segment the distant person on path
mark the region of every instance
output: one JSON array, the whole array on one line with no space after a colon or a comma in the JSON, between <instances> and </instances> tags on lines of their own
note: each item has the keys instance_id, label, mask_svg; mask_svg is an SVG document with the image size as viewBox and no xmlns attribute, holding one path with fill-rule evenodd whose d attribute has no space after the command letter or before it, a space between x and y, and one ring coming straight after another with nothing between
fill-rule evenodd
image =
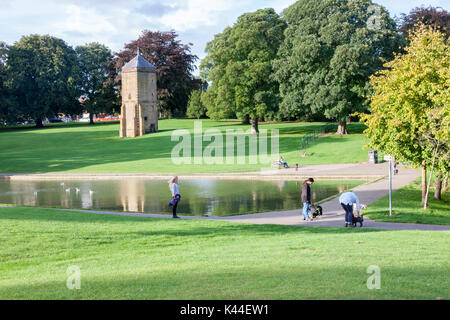
<instances>
[{"instance_id":1,"label":"distant person on path","mask_svg":"<svg viewBox=\"0 0 450 320\"><path fill-rule=\"evenodd\" d=\"M310 185L314 183L314 179L313 178L309 178L302 183L302 191L301 198L303 205L303 209L302 213L303 217L303 220L310 220L309 216L309 212L311 200L311 194Z\"/></svg>"},{"instance_id":2,"label":"distant person on path","mask_svg":"<svg viewBox=\"0 0 450 320\"><path fill-rule=\"evenodd\" d=\"M339 197L339 201L341 205L345 211L345 227L348 227L352 225L353 211L353 204L356 204L356 209L358 216L360 213L360 205L359 200L355 193L350 191L351 192L346 192L344 193Z\"/></svg>"},{"instance_id":3,"label":"distant person on path","mask_svg":"<svg viewBox=\"0 0 450 320\"><path fill-rule=\"evenodd\" d=\"M288 164L287 163L283 158L284 157L280 156L279 161L280 165L281 165L285 168L289 168Z\"/></svg>"},{"instance_id":4,"label":"distant person on path","mask_svg":"<svg viewBox=\"0 0 450 320\"><path fill-rule=\"evenodd\" d=\"M177 207L181 197L179 190L178 179L178 177L176 176L169 180L169 188L171 192L172 196L170 203L169 201L169 206L172 206L173 216L173 218L179 218L176 213Z\"/></svg>"}]
</instances>

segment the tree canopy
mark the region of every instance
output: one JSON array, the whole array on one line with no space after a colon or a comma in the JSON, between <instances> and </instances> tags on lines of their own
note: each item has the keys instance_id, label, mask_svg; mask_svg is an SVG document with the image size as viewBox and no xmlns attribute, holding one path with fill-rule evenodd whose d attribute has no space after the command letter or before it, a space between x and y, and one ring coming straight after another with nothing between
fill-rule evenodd
<instances>
[{"instance_id":1,"label":"tree canopy","mask_svg":"<svg viewBox=\"0 0 450 320\"><path fill-rule=\"evenodd\" d=\"M417 7L411 10L409 14L401 14L399 21L399 31L408 39L412 30L414 30L419 23L433 27L435 29L440 31L445 34L448 39L450 32L450 13L446 10L442 8L436 8L431 6L429 7Z\"/></svg>"},{"instance_id":2,"label":"tree canopy","mask_svg":"<svg viewBox=\"0 0 450 320\"><path fill-rule=\"evenodd\" d=\"M42 126L42 120L46 117L55 116L59 112L70 114L79 113L80 105L77 99L80 95L79 84L79 67L76 52L61 39L46 35L30 35L23 37L13 45L9 47L7 69L10 79L12 92L17 99L17 113L23 115L24 118L33 119L38 127Z\"/></svg>"},{"instance_id":3,"label":"tree canopy","mask_svg":"<svg viewBox=\"0 0 450 320\"><path fill-rule=\"evenodd\" d=\"M289 23L284 35L285 39L278 52L278 56L273 65L275 78L280 84L280 91L282 99L280 107L283 115L290 118L305 116L309 118L323 114L329 119L340 120L339 133L346 133L345 124L346 119L352 112L368 110L366 95L370 92L369 76L383 67L382 59L391 60L394 52L398 50L405 42L397 32L395 23L384 8L367 0L352 1L346 0L299 0L284 11L284 19Z\"/></svg>"},{"instance_id":4,"label":"tree canopy","mask_svg":"<svg viewBox=\"0 0 450 320\"><path fill-rule=\"evenodd\" d=\"M93 114L100 112L110 112L119 104L117 94L115 90L113 82L109 81L108 80L110 76L108 67L113 57L111 52L105 45L94 42L85 45L76 47L81 73L81 93L84 100L83 104L85 108L90 114L90 120L93 125Z\"/></svg>"},{"instance_id":5,"label":"tree canopy","mask_svg":"<svg viewBox=\"0 0 450 320\"><path fill-rule=\"evenodd\" d=\"M202 78L212 83L204 95L208 106L207 115L212 118L220 119L235 115L242 120L247 116L252 119L252 130L258 132L257 125L258 118L273 118L278 104L278 84L270 77L273 72L272 61L276 56L277 50L283 39L283 34L286 24L273 9L263 9L241 15L233 26L227 28L208 43L206 49L207 55L200 65Z\"/></svg>"},{"instance_id":6,"label":"tree canopy","mask_svg":"<svg viewBox=\"0 0 450 320\"><path fill-rule=\"evenodd\" d=\"M168 32L152 31L145 30L140 37L136 40L126 44L124 50L116 54L115 64L116 72L119 74L123 65L136 56L138 46L142 56L154 65L155 65L157 73L157 92L159 103L159 109L165 116L184 115L186 110L189 95L191 90L197 87L192 75L195 68L194 64L198 57L190 52L191 43L187 44L183 44L177 39L178 35L172 31Z\"/></svg>"},{"instance_id":7,"label":"tree canopy","mask_svg":"<svg viewBox=\"0 0 450 320\"><path fill-rule=\"evenodd\" d=\"M200 89L199 89L191 91L189 98L188 106L187 108L186 115L191 118L195 118L199 119L200 117L204 116L206 112L206 108L204 106L202 102L201 95L202 97L202 90Z\"/></svg>"},{"instance_id":8,"label":"tree canopy","mask_svg":"<svg viewBox=\"0 0 450 320\"><path fill-rule=\"evenodd\" d=\"M371 83L375 90L371 98L371 113L363 115L362 119L368 127L366 133L370 139L370 146L391 154L399 161L406 161L418 166L437 166L441 171L448 172L450 168L450 93L450 54L448 41L443 34L429 27L422 25L412 32L411 43L406 49L406 53L397 55L394 60L385 64L386 69L371 77Z\"/></svg>"}]
</instances>

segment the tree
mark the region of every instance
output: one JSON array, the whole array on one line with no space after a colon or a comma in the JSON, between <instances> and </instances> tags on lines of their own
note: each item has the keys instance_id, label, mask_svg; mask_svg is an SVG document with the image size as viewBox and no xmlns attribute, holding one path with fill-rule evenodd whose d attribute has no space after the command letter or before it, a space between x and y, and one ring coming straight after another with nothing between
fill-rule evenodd
<instances>
[{"instance_id":1,"label":"tree","mask_svg":"<svg viewBox=\"0 0 450 320\"><path fill-rule=\"evenodd\" d=\"M255 12L241 15L233 26L225 29L222 33L215 36L214 40L208 43L206 49L207 55L200 65L202 78L212 84L205 93L205 101L207 101L208 109L207 115L212 118L221 119L235 115L242 120L248 117L252 120L252 132L258 132L258 119L264 117L274 117L276 108L278 104L278 84L270 77L273 72L272 61L275 57L279 46L283 38L283 34L286 24L273 9L262 9Z\"/></svg>"},{"instance_id":2,"label":"tree","mask_svg":"<svg viewBox=\"0 0 450 320\"><path fill-rule=\"evenodd\" d=\"M367 110L368 104L366 96L370 91L369 76L382 68L382 59L391 60L394 52L404 44L404 40L397 32L395 23L384 8L367 0L352 1L348 0L299 0L284 11L284 19L289 23L284 35L285 40L280 47L277 58L274 62L275 78L280 84L280 91L282 99L280 107L283 115L290 118L303 117L311 118L323 114L328 119L339 120L338 133L345 134L347 117L354 112Z\"/></svg>"},{"instance_id":3,"label":"tree","mask_svg":"<svg viewBox=\"0 0 450 320\"><path fill-rule=\"evenodd\" d=\"M431 26L445 34L447 38L449 38L450 32L450 13L444 9L439 7L435 8L435 7L430 6L428 7L417 7L411 10L409 14L401 14L401 18L399 20L399 31L406 37L404 38L409 38L412 30L414 30L418 23L422 23L425 25Z\"/></svg>"},{"instance_id":4,"label":"tree","mask_svg":"<svg viewBox=\"0 0 450 320\"><path fill-rule=\"evenodd\" d=\"M6 43L0 41L0 126L5 121L10 120L11 116L11 98L10 91L7 85L8 80L7 67L8 51L8 47Z\"/></svg>"},{"instance_id":5,"label":"tree","mask_svg":"<svg viewBox=\"0 0 450 320\"><path fill-rule=\"evenodd\" d=\"M203 104L201 99L202 91L201 89L197 89L199 90L195 90L191 91L191 93L189 97L188 105L186 113L187 116L191 118L196 118L198 119L206 114L206 109Z\"/></svg>"},{"instance_id":6,"label":"tree","mask_svg":"<svg viewBox=\"0 0 450 320\"><path fill-rule=\"evenodd\" d=\"M78 100L79 95L78 63L75 51L62 40L48 35L29 35L22 38L9 48L8 59L8 72L10 73L11 89L17 99L18 107L17 112L21 113L26 117L35 121L37 127L42 127L42 122L45 117L53 116L60 112L70 114L77 113L81 110Z\"/></svg>"},{"instance_id":7,"label":"tree","mask_svg":"<svg viewBox=\"0 0 450 320\"><path fill-rule=\"evenodd\" d=\"M104 112L111 112L114 107L118 105L118 100L116 92L112 82L108 81L110 77L108 66L113 58L111 51L105 46L98 43L94 42L85 45L76 47L81 73L81 86L82 96L84 99L83 105L90 114L90 124L94 124L93 117L95 113Z\"/></svg>"},{"instance_id":8,"label":"tree","mask_svg":"<svg viewBox=\"0 0 450 320\"><path fill-rule=\"evenodd\" d=\"M116 54L115 65L116 71L119 75L123 65L136 56L138 46L142 56L156 67L157 75L157 92L159 103L159 109L164 116L168 117L185 114L189 94L195 85L193 81L192 73L195 68L194 62L199 58L195 55L191 54L191 43L186 45L177 40L178 35L173 31L168 32L152 31L145 30L138 39L125 45L125 50Z\"/></svg>"},{"instance_id":9,"label":"tree","mask_svg":"<svg viewBox=\"0 0 450 320\"><path fill-rule=\"evenodd\" d=\"M397 55L393 61L385 63L386 70L381 71L371 77L371 83L374 89L374 93L371 97L371 114L361 115L362 119L368 127L365 132L370 137L370 146L391 154L398 160L409 162L416 166L422 166L422 201L425 209L427 205L427 198L434 167L446 174L449 170L450 156L449 142L450 102L450 54L448 41L443 34L421 24L416 30L412 31L411 43L406 49L406 53ZM426 175L426 170L431 165L431 173L427 182Z\"/></svg>"}]
</instances>

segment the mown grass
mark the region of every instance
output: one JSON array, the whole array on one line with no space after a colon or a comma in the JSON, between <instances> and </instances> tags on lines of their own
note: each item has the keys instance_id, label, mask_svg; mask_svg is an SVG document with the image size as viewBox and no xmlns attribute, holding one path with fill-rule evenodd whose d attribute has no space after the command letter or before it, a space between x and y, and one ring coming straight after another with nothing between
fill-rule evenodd
<instances>
[{"instance_id":1,"label":"mown grass","mask_svg":"<svg viewBox=\"0 0 450 320\"><path fill-rule=\"evenodd\" d=\"M39 208L0 208L0 241L0 299L424 299L449 298L450 278L449 252L450 246L450 234L437 232L405 231L385 231L366 229L325 228L243 224L204 220L155 219L100 215ZM68 266L78 266L81 271L81 290L69 290L66 286ZM372 265L379 266L381 271L381 289L369 290L366 285L368 277L367 268Z\"/></svg>"},{"instance_id":2,"label":"mown grass","mask_svg":"<svg viewBox=\"0 0 450 320\"><path fill-rule=\"evenodd\" d=\"M254 171L269 167L271 163L250 164L248 156L245 159L245 164L237 164L237 156L234 164L174 164L171 159L172 148L177 145L179 141L171 141L171 136L175 129L186 129L193 132L194 120L185 119L159 120L159 132L135 138L119 138L119 123L97 124L93 126L86 124L54 124L43 129L17 128L0 130L0 172L15 173L78 172L105 172L109 173L124 172L215 172ZM291 166L308 164L353 163L367 161L367 150L361 149L368 139L361 133L363 127L360 123L349 124L349 131L354 133L347 136L328 135L316 140L306 148L307 158L301 158L301 137L323 126L325 123L290 123L261 124L260 129L278 129L280 133L279 152ZM226 120L222 121L202 120L203 129L216 128L223 132L228 129L239 129L248 130L250 126L241 124L236 120ZM204 149L211 142L203 142ZM248 154L248 139L246 139L246 149ZM226 148L226 141L224 141L224 156ZM193 149L195 144L191 140Z\"/></svg>"},{"instance_id":3,"label":"mown grass","mask_svg":"<svg viewBox=\"0 0 450 320\"><path fill-rule=\"evenodd\" d=\"M428 209L424 210L421 202L422 194L420 182L420 178L409 185L403 187L392 193L392 208L393 216L389 216L389 196L386 196L369 205L366 214L370 218L377 221L391 222L412 223L429 224L450 225L450 192L441 193L442 200L438 200L434 199L434 189L430 188L429 196Z\"/></svg>"}]
</instances>

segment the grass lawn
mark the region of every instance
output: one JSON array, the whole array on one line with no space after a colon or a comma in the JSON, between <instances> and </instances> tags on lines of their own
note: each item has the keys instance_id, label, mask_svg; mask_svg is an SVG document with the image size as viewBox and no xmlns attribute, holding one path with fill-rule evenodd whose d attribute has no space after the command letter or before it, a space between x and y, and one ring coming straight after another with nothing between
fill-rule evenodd
<instances>
[{"instance_id":1,"label":"grass lawn","mask_svg":"<svg viewBox=\"0 0 450 320\"><path fill-rule=\"evenodd\" d=\"M366 229L325 228L258 225L199 220L152 219L68 212L48 209L12 207L0 209L0 241L0 299L433 299L450 297L449 233L410 231L385 231ZM81 290L66 289L67 267L77 265L81 271ZM381 271L381 290L369 290L365 284L369 276L366 271L370 265L379 266Z\"/></svg>"},{"instance_id":2,"label":"grass lawn","mask_svg":"<svg viewBox=\"0 0 450 320\"><path fill-rule=\"evenodd\" d=\"M271 164L249 164L248 158L245 164L225 164L205 165L191 164L175 165L171 160L171 151L178 141L171 141L171 134L176 129L184 129L193 130L194 121L187 119L159 120L159 132L135 138L119 138L119 123L105 123L92 126L86 123L73 125L54 125L42 129L18 128L0 129L0 172L13 173L79 172L105 172L109 173L124 172L213 172L254 171L267 167ZM367 139L362 133L363 125L356 123L349 124L350 136L327 135L320 138L307 147L307 158L300 158L301 137L324 125L324 123L277 123L273 124L262 124L259 129L280 129L279 151L291 166L309 164L352 163L367 161L367 151L361 148L367 143ZM247 130L251 127L235 120L217 121L203 120L203 129L216 128L223 132L227 129L240 129ZM210 142L203 142L204 149ZM246 143L248 151L248 138Z\"/></svg>"},{"instance_id":3,"label":"grass lawn","mask_svg":"<svg viewBox=\"0 0 450 320\"><path fill-rule=\"evenodd\" d=\"M414 182L395 191L392 196L393 216L389 216L389 196L384 197L369 205L365 215L374 220L379 221L392 222L415 223L429 224L450 225L450 193L442 193L442 201L434 199L434 189L430 187L428 208L425 212L421 203L421 192L420 177L414 181Z\"/></svg>"}]
</instances>

